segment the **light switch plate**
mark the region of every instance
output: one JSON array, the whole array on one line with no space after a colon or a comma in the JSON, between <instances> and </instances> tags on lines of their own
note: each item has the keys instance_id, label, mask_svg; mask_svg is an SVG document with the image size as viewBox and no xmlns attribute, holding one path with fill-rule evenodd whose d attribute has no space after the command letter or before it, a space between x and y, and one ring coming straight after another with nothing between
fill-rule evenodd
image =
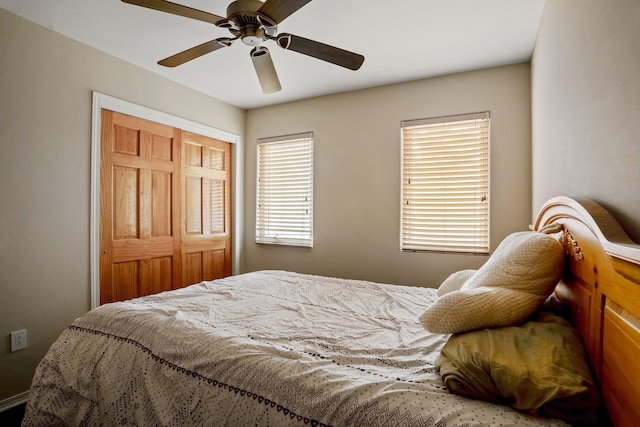
<instances>
[{"instance_id":1,"label":"light switch plate","mask_svg":"<svg viewBox=\"0 0 640 427\"><path fill-rule=\"evenodd\" d=\"M11 332L11 353L16 351L21 350L27 347L27 333L26 329L22 329L17 331Z\"/></svg>"}]
</instances>

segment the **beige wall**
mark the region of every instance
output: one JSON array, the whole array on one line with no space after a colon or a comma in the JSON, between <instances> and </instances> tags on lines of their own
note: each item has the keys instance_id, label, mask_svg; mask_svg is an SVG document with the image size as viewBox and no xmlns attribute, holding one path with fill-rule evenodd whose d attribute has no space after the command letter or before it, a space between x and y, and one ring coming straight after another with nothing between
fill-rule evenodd
<instances>
[{"instance_id":1,"label":"beige wall","mask_svg":"<svg viewBox=\"0 0 640 427\"><path fill-rule=\"evenodd\" d=\"M546 199L556 195L571 195L592 198L605 206L621 221L635 240L640 240L640 0L547 0L532 60L532 80L533 212L537 210Z\"/></svg>"},{"instance_id":2,"label":"beige wall","mask_svg":"<svg viewBox=\"0 0 640 427\"><path fill-rule=\"evenodd\" d=\"M28 22L0 9L0 338L0 401L28 390L35 367L53 341L72 320L90 308L89 263L91 92L96 91L243 136L245 121L245 111L203 95ZM23 328L28 330L28 348L14 353L9 352L9 332Z\"/></svg>"},{"instance_id":3,"label":"beige wall","mask_svg":"<svg viewBox=\"0 0 640 427\"><path fill-rule=\"evenodd\" d=\"M493 249L509 232L526 229L530 221L531 202L530 137L530 69L528 64L514 65L324 97L248 111L245 159L245 226L245 258L247 270L268 269L284 269L309 273L415 285L437 286L452 271L465 268L476 268L484 262L485 257L420 253L403 253L399 250L400 180L400 124L402 120L485 111L491 111L491 245ZM257 138L290 134L305 131L314 131L314 245L313 249L255 245L255 144Z\"/></svg>"}]
</instances>

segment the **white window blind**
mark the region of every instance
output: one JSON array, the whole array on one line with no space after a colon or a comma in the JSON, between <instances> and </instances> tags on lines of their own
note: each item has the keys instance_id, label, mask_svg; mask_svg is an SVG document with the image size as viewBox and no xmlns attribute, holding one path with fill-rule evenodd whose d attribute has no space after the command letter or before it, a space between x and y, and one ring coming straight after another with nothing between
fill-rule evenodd
<instances>
[{"instance_id":1,"label":"white window blind","mask_svg":"<svg viewBox=\"0 0 640 427\"><path fill-rule=\"evenodd\" d=\"M256 221L256 242L261 243L313 247L313 133L304 133L279 137L259 139L257 147L257 198Z\"/></svg>"},{"instance_id":2,"label":"white window blind","mask_svg":"<svg viewBox=\"0 0 640 427\"><path fill-rule=\"evenodd\" d=\"M429 251L485 254L489 252L489 141L490 121L489 112L402 122L402 197L401 220L401 249L407 251Z\"/></svg>"}]
</instances>

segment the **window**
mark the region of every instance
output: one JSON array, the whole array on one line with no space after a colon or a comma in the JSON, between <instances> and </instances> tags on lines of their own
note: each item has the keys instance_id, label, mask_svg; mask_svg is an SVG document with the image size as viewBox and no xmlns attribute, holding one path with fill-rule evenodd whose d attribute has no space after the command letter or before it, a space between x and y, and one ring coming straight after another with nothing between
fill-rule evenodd
<instances>
[{"instance_id":1,"label":"window","mask_svg":"<svg viewBox=\"0 0 640 427\"><path fill-rule=\"evenodd\" d=\"M257 176L256 243L274 244L313 247L313 133L305 133L279 137L259 139L257 147Z\"/></svg>"},{"instance_id":2,"label":"window","mask_svg":"<svg viewBox=\"0 0 640 427\"><path fill-rule=\"evenodd\" d=\"M401 249L405 251L428 251L485 254L489 253L489 112L402 122L402 197L401 220Z\"/></svg>"}]
</instances>

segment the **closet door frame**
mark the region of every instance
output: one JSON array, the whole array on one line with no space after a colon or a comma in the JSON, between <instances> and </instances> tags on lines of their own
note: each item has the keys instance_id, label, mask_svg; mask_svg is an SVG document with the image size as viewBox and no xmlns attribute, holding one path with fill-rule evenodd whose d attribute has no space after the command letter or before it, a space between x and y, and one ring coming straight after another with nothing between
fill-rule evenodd
<instances>
[{"instance_id":1,"label":"closet door frame","mask_svg":"<svg viewBox=\"0 0 640 427\"><path fill-rule=\"evenodd\" d=\"M239 163L238 146L241 136L205 125L102 94L98 92L93 92L92 103L91 165L90 256L91 308L99 307L100 303L100 165L101 123L102 110L105 109L178 128L197 134L220 140L232 144L232 156L231 160L233 173L231 189L233 225L232 234L232 274L237 274L239 270L239 252L241 232L239 228L241 221L238 221L238 205L242 200L239 193L239 186L234 184L238 182L240 170Z\"/></svg>"}]
</instances>

